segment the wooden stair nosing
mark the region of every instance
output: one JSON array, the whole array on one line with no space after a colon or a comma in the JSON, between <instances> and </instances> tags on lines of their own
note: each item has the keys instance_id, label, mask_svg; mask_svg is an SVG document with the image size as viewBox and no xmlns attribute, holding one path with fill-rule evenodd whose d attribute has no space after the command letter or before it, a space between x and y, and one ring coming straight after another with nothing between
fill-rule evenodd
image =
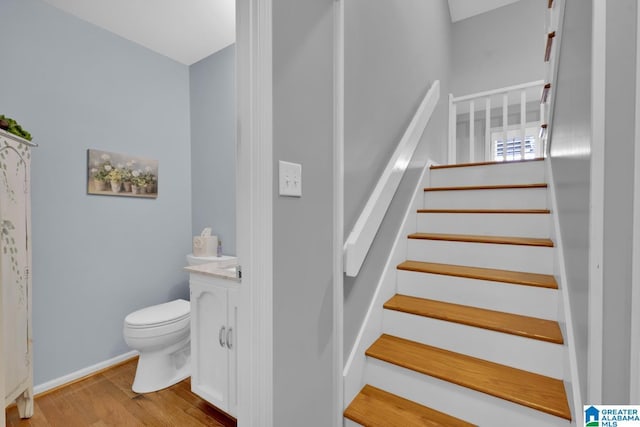
<instances>
[{"instance_id":1,"label":"wooden stair nosing","mask_svg":"<svg viewBox=\"0 0 640 427\"><path fill-rule=\"evenodd\" d=\"M396 294L383 305L385 309L397 311L406 313L465 325L557 344L563 344L562 332L557 322L549 320L462 305L404 295Z\"/></svg>"},{"instance_id":2,"label":"wooden stair nosing","mask_svg":"<svg viewBox=\"0 0 640 427\"><path fill-rule=\"evenodd\" d=\"M430 169L434 170L443 169L458 168L465 167L484 166L489 165L512 164L525 163L527 162L542 161L546 159L542 157L538 157L540 158L529 159L510 161L496 161L476 162L455 164L445 165L431 165Z\"/></svg>"},{"instance_id":3,"label":"wooden stair nosing","mask_svg":"<svg viewBox=\"0 0 640 427\"><path fill-rule=\"evenodd\" d=\"M418 209L416 213L455 214L550 214L550 209Z\"/></svg>"},{"instance_id":4,"label":"wooden stair nosing","mask_svg":"<svg viewBox=\"0 0 640 427\"><path fill-rule=\"evenodd\" d=\"M424 188L424 192L443 191L463 191L486 190L494 190L517 189L527 189L546 188L549 186L545 183L533 183L531 184L517 184L495 185L464 186L436 187L428 187Z\"/></svg>"},{"instance_id":5,"label":"wooden stair nosing","mask_svg":"<svg viewBox=\"0 0 640 427\"><path fill-rule=\"evenodd\" d=\"M348 406L344 413L345 417L366 427L395 427L418 426L436 427L440 426L461 427L472 427L472 424L404 398L367 384L363 388Z\"/></svg>"},{"instance_id":6,"label":"wooden stair nosing","mask_svg":"<svg viewBox=\"0 0 640 427\"><path fill-rule=\"evenodd\" d=\"M518 404L562 418L572 420L563 381L484 360L392 336L383 334L366 350L366 355L426 375Z\"/></svg>"},{"instance_id":7,"label":"wooden stair nosing","mask_svg":"<svg viewBox=\"0 0 640 427\"><path fill-rule=\"evenodd\" d=\"M513 237L507 236L476 235L456 234L430 233L421 233L419 232L408 235L408 239L426 240L447 241L471 243L502 244L525 246L546 247L554 247L554 244L552 240L545 238Z\"/></svg>"},{"instance_id":8,"label":"wooden stair nosing","mask_svg":"<svg viewBox=\"0 0 640 427\"><path fill-rule=\"evenodd\" d=\"M558 289L557 283L554 276L536 273L532 273L495 269L444 264L432 263L420 261L407 260L397 266L397 269L402 270L441 275L445 275L472 279L483 280L505 283L554 289Z\"/></svg>"}]
</instances>

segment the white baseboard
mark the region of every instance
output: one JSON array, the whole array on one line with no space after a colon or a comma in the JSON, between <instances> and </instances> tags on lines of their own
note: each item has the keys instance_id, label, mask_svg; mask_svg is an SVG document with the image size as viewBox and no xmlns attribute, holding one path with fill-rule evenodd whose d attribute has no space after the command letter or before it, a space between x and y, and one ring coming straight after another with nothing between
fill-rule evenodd
<instances>
[{"instance_id":1,"label":"white baseboard","mask_svg":"<svg viewBox=\"0 0 640 427\"><path fill-rule=\"evenodd\" d=\"M34 395L40 394L90 375L94 373L132 358L140 354L134 350L76 371L63 376L35 386L34 389Z\"/></svg>"}]
</instances>

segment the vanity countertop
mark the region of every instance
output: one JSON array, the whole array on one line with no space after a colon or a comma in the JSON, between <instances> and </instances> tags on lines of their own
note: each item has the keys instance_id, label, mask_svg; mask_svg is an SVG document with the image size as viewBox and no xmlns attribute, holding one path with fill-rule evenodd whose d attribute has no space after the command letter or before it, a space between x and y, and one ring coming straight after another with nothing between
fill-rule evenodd
<instances>
[{"instance_id":1,"label":"vanity countertop","mask_svg":"<svg viewBox=\"0 0 640 427\"><path fill-rule=\"evenodd\" d=\"M237 282L241 282L241 279L237 277L236 266L237 268L237 261L231 263L215 262L185 267L185 270L191 273L197 273L229 280Z\"/></svg>"}]
</instances>

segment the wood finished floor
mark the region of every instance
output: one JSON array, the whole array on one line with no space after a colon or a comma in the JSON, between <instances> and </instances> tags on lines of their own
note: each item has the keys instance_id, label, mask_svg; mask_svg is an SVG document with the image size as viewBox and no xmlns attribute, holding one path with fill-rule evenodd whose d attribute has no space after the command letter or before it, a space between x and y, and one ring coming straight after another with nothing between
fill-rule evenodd
<instances>
[{"instance_id":1,"label":"wood finished floor","mask_svg":"<svg viewBox=\"0 0 640 427\"><path fill-rule=\"evenodd\" d=\"M236 427L236 421L222 413L191 392L189 379L163 390L154 393L140 394L134 393L131 389L137 360L133 360L69 386L35 398L35 413L31 419L20 420L16 406L8 408L6 412L8 427L24 427L28 426L45 427L90 427L116 426L120 427L137 426L154 426L187 427L191 426Z\"/></svg>"}]
</instances>

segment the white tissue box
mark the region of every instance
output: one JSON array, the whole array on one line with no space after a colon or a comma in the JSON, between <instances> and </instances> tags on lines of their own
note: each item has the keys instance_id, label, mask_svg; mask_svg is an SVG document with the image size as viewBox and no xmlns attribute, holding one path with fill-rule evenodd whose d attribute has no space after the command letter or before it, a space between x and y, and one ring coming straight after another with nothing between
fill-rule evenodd
<instances>
[{"instance_id":1,"label":"white tissue box","mask_svg":"<svg viewBox=\"0 0 640 427\"><path fill-rule=\"evenodd\" d=\"M202 257L215 256L217 253L218 240L217 236L193 236L193 255L197 257Z\"/></svg>"}]
</instances>

